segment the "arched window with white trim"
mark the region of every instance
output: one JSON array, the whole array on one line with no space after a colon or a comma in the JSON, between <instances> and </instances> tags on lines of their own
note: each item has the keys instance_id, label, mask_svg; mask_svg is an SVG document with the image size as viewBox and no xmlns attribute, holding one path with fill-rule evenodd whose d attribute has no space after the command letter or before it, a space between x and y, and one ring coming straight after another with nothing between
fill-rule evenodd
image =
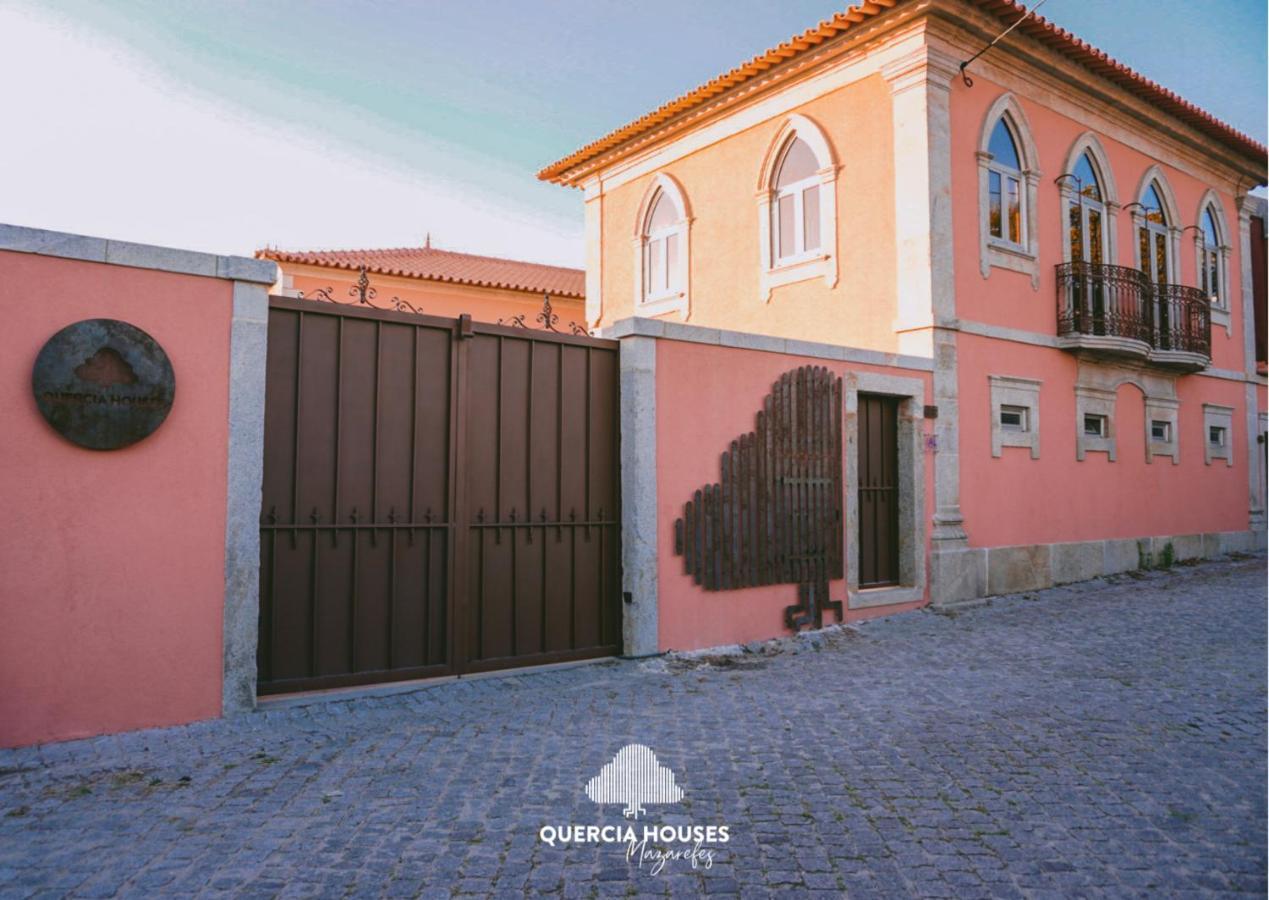
<instances>
[{"instance_id":1,"label":"arched window with white trim","mask_svg":"<svg viewBox=\"0 0 1269 900\"><path fill-rule=\"evenodd\" d=\"M1200 222L1202 240L1198 265L1199 287L1210 299L1213 305L1224 305L1222 301L1224 294L1220 270L1220 253L1222 245L1211 208L1204 209Z\"/></svg>"},{"instance_id":2,"label":"arched window with white trim","mask_svg":"<svg viewBox=\"0 0 1269 900\"><path fill-rule=\"evenodd\" d=\"M1060 226L1067 237L1062 245L1064 262L1086 262L1092 264L1115 264L1117 260L1117 218L1120 202L1112 169L1098 137L1092 132L1084 132L1071 146L1061 173L1055 179L1062 201L1060 208Z\"/></svg>"},{"instance_id":3,"label":"arched window with white trim","mask_svg":"<svg viewBox=\"0 0 1269 900\"><path fill-rule=\"evenodd\" d=\"M1225 327L1227 335L1232 332L1230 313L1231 303L1230 274L1231 240L1224 213L1224 207L1218 194L1213 190L1208 190L1199 202L1194 236L1196 260L1196 286L1209 298L1212 324Z\"/></svg>"},{"instance_id":4,"label":"arched window with white trim","mask_svg":"<svg viewBox=\"0 0 1269 900\"><path fill-rule=\"evenodd\" d=\"M987 111L980 136L977 155L979 177L980 257L981 274L986 278L993 267L1030 274L1033 288L1039 287L1038 243L1035 222L1036 192L1039 176L1036 147L1024 111L1011 93L1000 96Z\"/></svg>"},{"instance_id":5,"label":"arched window with white trim","mask_svg":"<svg viewBox=\"0 0 1269 900\"><path fill-rule=\"evenodd\" d=\"M1171 282L1172 262L1170 248L1170 231L1171 223L1157 182L1151 180L1139 200L1141 207L1138 217L1138 259L1141 270L1152 283L1165 284Z\"/></svg>"},{"instance_id":6,"label":"arched window with white trim","mask_svg":"<svg viewBox=\"0 0 1269 900\"><path fill-rule=\"evenodd\" d=\"M772 230L775 245L773 249L777 263L782 265L803 260L821 251L820 196L822 187L818 174L819 164L806 142L795 137L786 147L779 165L775 184L776 196L773 208L774 220Z\"/></svg>"},{"instance_id":7,"label":"arched window with white trim","mask_svg":"<svg viewBox=\"0 0 1269 900\"><path fill-rule=\"evenodd\" d=\"M1073 173L1076 180L1075 190L1069 195L1068 208L1070 251L1070 260L1102 265L1107 260L1107 238L1105 198L1097 168L1087 152L1080 155Z\"/></svg>"},{"instance_id":8,"label":"arched window with white trim","mask_svg":"<svg viewBox=\"0 0 1269 900\"><path fill-rule=\"evenodd\" d=\"M664 191L659 189L656 196L646 225L644 248L645 301L664 299L681 289L681 276L679 262L681 251L681 240L684 224L673 204Z\"/></svg>"},{"instance_id":9,"label":"arched window with white trim","mask_svg":"<svg viewBox=\"0 0 1269 900\"><path fill-rule=\"evenodd\" d=\"M989 141L988 182L989 236L995 240L1021 248L1023 244L1023 199L1021 162L1007 114L997 121Z\"/></svg>"},{"instance_id":10,"label":"arched window with white trim","mask_svg":"<svg viewBox=\"0 0 1269 900\"><path fill-rule=\"evenodd\" d=\"M640 209L635 236L635 307L638 314L651 316L679 310L686 319L688 308L689 236L690 216L685 196L676 182L663 172L655 178L649 188Z\"/></svg>"},{"instance_id":11,"label":"arched window with white trim","mask_svg":"<svg viewBox=\"0 0 1269 900\"><path fill-rule=\"evenodd\" d=\"M784 123L770 146L762 167L757 193L760 219L761 260L760 289L763 297L770 301L772 289L780 285L821 277L832 287L837 281L836 239L836 182L838 169L832 149L820 127L804 115L793 115Z\"/></svg>"}]
</instances>

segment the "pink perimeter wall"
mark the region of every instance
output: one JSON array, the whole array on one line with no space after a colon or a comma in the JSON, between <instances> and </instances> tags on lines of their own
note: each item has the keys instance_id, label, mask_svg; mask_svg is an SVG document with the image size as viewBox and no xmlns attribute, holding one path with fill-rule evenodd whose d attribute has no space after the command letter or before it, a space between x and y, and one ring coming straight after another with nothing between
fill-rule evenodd
<instances>
[{"instance_id":1,"label":"pink perimeter wall","mask_svg":"<svg viewBox=\"0 0 1269 900\"><path fill-rule=\"evenodd\" d=\"M1177 379L1180 464L1159 456L1146 463L1144 394L1132 384L1119 387L1116 401L1117 461L1111 462L1105 452L1088 452L1083 462L1076 459L1076 357L1061 351L964 334L958 340L960 405L961 505L971 546L986 547L1247 530L1248 526L1245 391L1242 383L1190 374ZM1029 448L1004 447L1000 458L992 458L989 373L1039 380L1041 458L1032 460ZM1205 465L1204 402L1234 407L1231 441L1234 466L1217 459Z\"/></svg>"},{"instance_id":2,"label":"pink perimeter wall","mask_svg":"<svg viewBox=\"0 0 1269 900\"><path fill-rule=\"evenodd\" d=\"M784 608L797 603L797 585L776 585L707 592L685 573L683 558L674 553L674 522L683 515L683 505L700 486L720 481L719 458L732 441L755 428L756 414L779 375L804 365L824 366L839 375L854 372L876 372L924 381L927 399L933 393L929 373L660 339L656 350L658 641L660 650L687 650L766 639L788 634L783 620ZM854 621L916 608L920 602L845 612L844 621ZM933 457L926 452L926 510L933 510ZM845 580L830 582L830 597L846 600ZM855 541L847 529L846 552L855 551ZM825 624L836 620L829 612Z\"/></svg>"},{"instance_id":3,"label":"pink perimeter wall","mask_svg":"<svg viewBox=\"0 0 1269 900\"><path fill-rule=\"evenodd\" d=\"M231 281L0 251L0 309L8 313L0 343L0 422L4 423L4 453L0 461L0 492L6 509L0 520L0 746L22 745L196 720L220 715L224 589ZM71 444L50 428L37 410L31 390L32 367L40 347L63 326L88 318L122 318L152 335L169 355L176 377L175 401L166 422L148 438L121 451L92 451Z\"/></svg>"}]
</instances>

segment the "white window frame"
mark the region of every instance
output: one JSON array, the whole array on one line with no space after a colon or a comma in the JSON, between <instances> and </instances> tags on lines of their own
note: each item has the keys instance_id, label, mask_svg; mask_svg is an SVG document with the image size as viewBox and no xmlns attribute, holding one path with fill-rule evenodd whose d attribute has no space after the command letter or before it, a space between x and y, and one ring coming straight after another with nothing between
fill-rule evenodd
<instances>
[{"instance_id":1,"label":"white window frame","mask_svg":"<svg viewBox=\"0 0 1269 900\"><path fill-rule=\"evenodd\" d=\"M686 196L678 182L667 173L658 173L647 187L637 215L634 239L634 310L636 316L653 317L678 312L683 320L688 320L690 313L690 238L692 218ZM678 256L670 288L657 291L648 285L650 245L671 235L678 235ZM655 233L647 230L656 201L664 195L676 212L677 220L673 225L660 227Z\"/></svg>"},{"instance_id":2,"label":"white window frame","mask_svg":"<svg viewBox=\"0 0 1269 900\"><path fill-rule=\"evenodd\" d=\"M840 169L831 145L821 127L807 116L796 114L787 118L769 145L760 172L756 196L758 211L760 263L759 293L764 302L770 302L776 287L821 277L830 289L838 283L838 255L836 194ZM801 191L814 184L819 184L820 224L820 246L817 250L783 258L778 257L775 244L778 234L776 226L778 198L796 190L795 210L800 217L794 234L803 233ZM788 146L797 138L808 145L820 166L815 175L777 191L775 181Z\"/></svg>"},{"instance_id":3,"label":"white window frame","mask_svg":"<svg viewBox=\"0 0 1269 900\"><path fill-rule=\"evenodd\" d=\"M1029 415L1030 411L1028 407L1005 404L1000 407L1000 426L1003 431L1009 431L1021 433L1026 433L1030 431L1029 422ZM1007 415L1017 417L1017 425L1004 420Z\"/></svg>"},{"instance_id":4,"label":"white window frame","mask_svg":"<svg viewBox=\"0 0 1269 900\"><path fill-rule=\"evenodd\" d=\"M1033 289L1038 291L1040 283L1038 233L1036 226L1037 188L1041 175L1038 166L1038 156L1028 119L1013 94L1005 92L994 102L985 116L976 155L979 183L979 225L980 271L983 278L989 278L992 268L1000 268L1030 275ZM1005 238L993 237L990 232L990 175L994 171L1018 178L1020 191L1020 241L1015 243ZM996 163L988 147L997 123L1003 118L1012 137L1022 168L1018 170Z\"/></svg>"},{"instance_id":5,"label":"white window frame","mask_svg":"<svg viewBox=\"0 0 1269 900\"><path fill-rule=\"evenodd\" d=\"M1138 203L1143 202L1144 195L1152 183L1157 185L1167 225L1148 222L1140 206L1133 207L1131 240L1133 249L1134 267L1142 272L1142 262L1139 231L1143 227L1153 235L1163 234L1167 240L1168 254L1166 280L1168 284L1180 284L1179 265L1180 236L1182 229L1178 226L1179 212L1170 184L1159 166L1153 164L1144 172L1135 196Z\"/></svg>"},{"instance_id":6,"label":"white window frame","mask_svg":"<svg viewBox=\"0 0 1269 900\"><path fill-rule=\"evenodd\" d=\"M772 255L776 267L790 266L821 257L824 253L822 231L820 238L820 246L811 249L806 248L804 199L805 191L814 187L819 189L822 203L823 191L821 180L818 173L777 190L771 204L772 221L771 225ZM793 201L793 232L795 252L787 256L779 255L780 215L781 201L786 197L791 197Z\"/></svg>"},{"instance_id":7,"label":"white window frame","mask_svg":"<svg viewBox=\"0 0 1269 900\"><path fill-rule=\"evenodd\" d=\"M1102 195L1101 203L1084 198L1083 205L1097 207L1103 212L1103 261L1108 264L1117 264L1117 216L1120 205L1115 179L1107 157L1098 137L1093 132L1087 132L1076 139L1069 152L1062 173L1073 173L1081 157L1087 153L1100 180L1099 185ZM1061 200L1059 207L1060 220L1058 233L1064 236L1061 243L1064 262L1072 262L1068 232L1070 207L1081 202L1075 185L1071 179L1063 178L1058 183Z\"/></svg>"},{"instance_id":8,"label":"white window frame","mask_svg":"<svg viewBox=\"0 0 1269 900\"><path fill-rule=\"evenodd\" d=\"M1232 251L1230 236L1223 204L1215 191L1209 189L1200 201L1195 222L1197 226L1195 238L1196 287L1201 287L1206 253L1208 249L1202 229L1202 218L1210 209L1217 232L1217 292L1218 302L1211 305L1211 324L1223 326L1228 336L1232 334L1230 262Z\"/></svg>"}]
</instances>

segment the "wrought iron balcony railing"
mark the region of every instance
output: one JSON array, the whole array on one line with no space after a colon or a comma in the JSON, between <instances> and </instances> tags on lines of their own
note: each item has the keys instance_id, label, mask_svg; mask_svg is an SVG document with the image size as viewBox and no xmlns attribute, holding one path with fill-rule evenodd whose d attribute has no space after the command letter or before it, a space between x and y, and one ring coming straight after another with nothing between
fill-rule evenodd
<instances>
[{"instance_id":1,"label":"wrought iron balcony railing","mask_svg":"<svg viewBox=\"0 0 1269 900\"><path fill-rule=\"evenodd\" d=\"M1211 352L1211 323L1210 300L1199 289L1187 286L1170 284L1160 285L1152 285L1152 292L1155 297L1157 349L1167 351L1198 354L1210 360Z\"/></svg>"},{"instance_id":2,"label":"wrought iron balcony railing","mask_svg":"<svg viewBox=\"0 0 1269 900\"><path fill-rule=\"evenodd\" d=\"M1210 303L1200 290L1180 285L1153 284L1139 269L1078 261L1057 265L1058 337L1065 348L1103 355L1127 357L1190 370L1202 369L1210 360Z\"/></svg>"}]
</instances>

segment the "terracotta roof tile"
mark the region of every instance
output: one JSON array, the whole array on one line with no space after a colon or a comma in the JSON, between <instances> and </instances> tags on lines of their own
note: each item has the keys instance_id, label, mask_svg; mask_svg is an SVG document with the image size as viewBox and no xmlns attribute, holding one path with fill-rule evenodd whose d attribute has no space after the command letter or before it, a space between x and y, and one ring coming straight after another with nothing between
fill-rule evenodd
<instances>
[{"instance_id":1,"label":"terracotta roof tile","mask_svg":"<svg viewBox=\"0 0 1269 900\"><path fill-rule=\"evenodd\" d=\"M681 114L694 109L720 94L802 54L833 37L892 8L914 2L910 0L873 0L851 7L646 114L540 170L538 179L565 185L572 182L573 170L636 138L645 137ZM1038 14L1018 27L1016 33L1022 33L1213 138L1243 154L1257 159L1261 170L1266 165L1266 147L1174 93L1119 62ZM1013 0L967 0L979 8L1000 19L1003 25L1012 25L1028 8Z\"/></svg>"},{"instance_id":2,"label":"terracotta roof tile","mask_svg":"<svg viewBox=\"0 0 1269 900\"><path fill-rule=\"evenodd\" d=\"M364 266L371 273L496 288L546 293L556 296L584 298L585 270L442 250L429 247L406 247L388 249L287 251L268 248L255 252L257 257L284 263L304 264L356 271Z\"/></svg>"}]
</instances>

